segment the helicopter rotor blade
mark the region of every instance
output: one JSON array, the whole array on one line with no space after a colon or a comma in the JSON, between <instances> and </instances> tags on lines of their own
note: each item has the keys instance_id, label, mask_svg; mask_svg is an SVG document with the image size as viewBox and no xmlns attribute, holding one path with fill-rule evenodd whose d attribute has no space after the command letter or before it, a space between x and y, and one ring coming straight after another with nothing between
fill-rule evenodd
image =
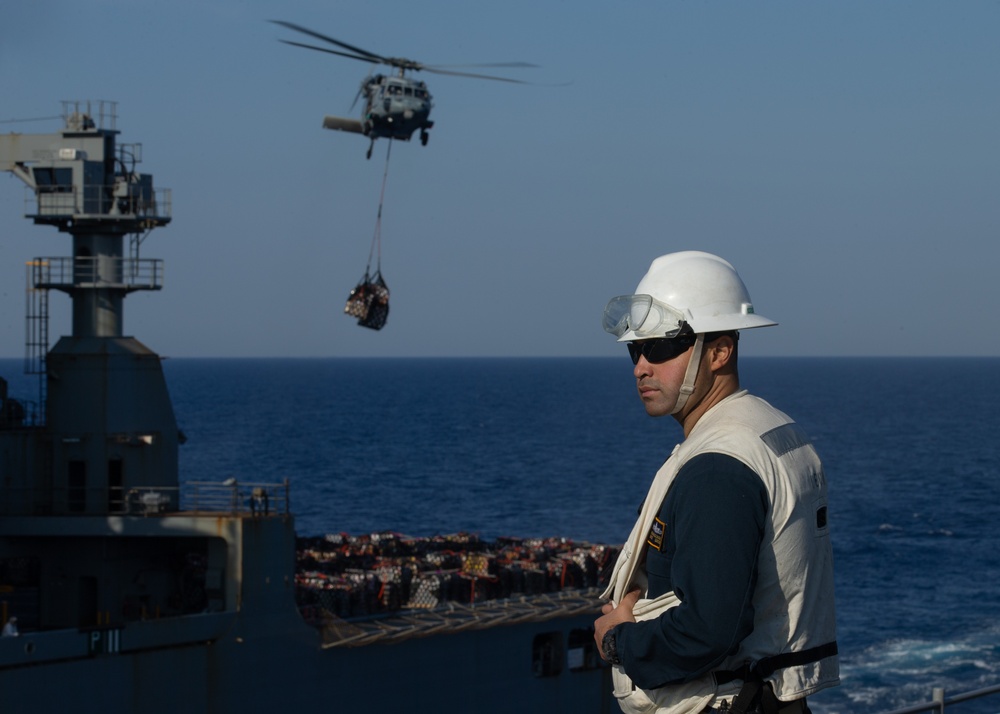
<instances>
[{"instance_id":1,"label":"helicopter rotor blade","mask_svg":"<svg viewBox=\"0 0 1000 714\"><path fill-rule=\"evenodd\" d=\"M302 33L337 46L351 51L366 58L370 61L377 61L385 63L387 58L377 54L348 44L304 27L289 22L277 20L271 20L272 23L277 24L291 30ZM314 47L307 45L299 45L301 46L319 50L320 48ZM330 50L320 50L337 54L341 54ZM296 43L286 42L290 45ZM345 56L352 57L351 55L343 55ZM352 58L360 59L357 56Z\"/></svg>"},{"instance_id":2,"label":"helicopter rotor blade","mask_svg":"<svg viewBox=\"0 0 1000 714\"><path fill-rule=\"evenodd\" d=\"M422 66L418 69L436 74L445 75L466 77L491 80L522 84L532 84L531 82L510 78L475 73L463 72L428 66Z\"/></svg>"},{"instance_id":3,"label":"helicopter rotor blade","mask_svg":"<svg viewBox=\"0 0 1000 714\"><path fill-rule=\"evenodd\" d=\"M356 55L331 49L288 40L278 40L282 43L298 47L305 48L317 51L368 62L372 62L373 58L365 56Z\"/></svg>"},{"instance_id":4,"label":"helicopter rotor blade","mask_svg":"<svg viewBox=\"0 0 1000 714\"><path fill-rule=\"evenodd\" d=\"M448 69L464 67L517 68L539 68L539 65L525 62L499 62L497 63L471 63L438 65L431 65L432 68L439 69L444 68Z\"/></svg>"},{"instance_id":5,"label":"helicopter rotor blade","mask_svg":"<svg viewBox=\"0 0 1000 714\"><path fill-rule=\"evenodd\" d=\"M531 82L505 77L454 70L447 67L487 67L532 68L538 66L524 62L511 62L429 66L409 59L383 56L346 43L296 24L279 20L271 20L272 23L326 42L350 51L351 53L288 40L279 40L286 44L358 60L388 65L399 69L401 74L406 71L425 71L436 74L458 76L521 84L535 84Z\"/></svg>"}]
</instances>

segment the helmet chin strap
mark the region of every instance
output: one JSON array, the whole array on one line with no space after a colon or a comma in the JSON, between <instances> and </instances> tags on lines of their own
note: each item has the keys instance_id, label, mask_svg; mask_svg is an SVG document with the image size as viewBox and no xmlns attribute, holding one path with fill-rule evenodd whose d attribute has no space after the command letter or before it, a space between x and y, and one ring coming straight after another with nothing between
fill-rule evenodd
<instances>
[{"instance_id":1,"label":"helmet chin strap","mask_svg":"<svg viewBox=\"0 0 1000 714\"><path fill-rule=\"evenodd\" d=\"M704 334L698 333L696 337L691 354L689 362L687 366L682 384L679 390L677 401L671 415L678 414L685 406L691 394L693 393L702 355L704 338Z\"/></svg>"}]
</instances>

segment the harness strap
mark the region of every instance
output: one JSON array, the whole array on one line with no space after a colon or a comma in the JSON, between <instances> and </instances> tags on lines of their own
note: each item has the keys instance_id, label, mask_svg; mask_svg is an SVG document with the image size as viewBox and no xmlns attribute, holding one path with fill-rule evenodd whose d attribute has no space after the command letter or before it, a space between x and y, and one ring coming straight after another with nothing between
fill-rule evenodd
<instances>
[{"instance_id":1,"label":"harness strap","mask_svg":"<svg viewBox=\"0 0 1000 714\"><path fill-rule=\"evenodd\" d=\"M817 662L838 653L838 644L834 641L808 649L761 658L755 665L745 664L737 670L718 670L713 673L717 686L739 679L744 681L743 686L731 705L730 711L736 714L743 714L750 711L760 701L764 712L777 711L778 702L769 687L763 687L763 681L777 670Z\"/></svg>"},{"instance_id":2,"label":"harness strap","mask_svg":"<svg viewBox=\"0 0 1000 714\"><path fill-rule=\"evenodd\" d=\"M762 679L767 678L777 670L816 662L839 653L836 641L795 652L789 652L763 658L753 666L748 663L735 670L718 670L713 672L717 685L722 685L738 679L747 680L755 675Z\"/></svg>"}]
</instances>

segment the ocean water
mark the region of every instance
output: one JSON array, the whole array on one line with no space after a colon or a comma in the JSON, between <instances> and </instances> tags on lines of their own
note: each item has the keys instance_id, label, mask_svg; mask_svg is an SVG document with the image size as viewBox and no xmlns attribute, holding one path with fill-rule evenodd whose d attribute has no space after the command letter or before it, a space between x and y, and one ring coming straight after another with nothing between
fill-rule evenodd
<instances>
[{"instance_id":1,"label":"ocean water","mask_svg":"<svg viewBox=\"0 0 1000 714\"><path fill-rule=\"evenodd\" d=\"M164 364L178 422L188 439L180 454L181 482L235 477L249 481L289 481L299 534L394 532L420 536L468 531L484 536L559 536L582 541L619 544L627 534L653 474L682 435L674 420L648 418L635 395L629 360L621 359L330 359L167 360ZM950 695L1000 683L1000 442L994 433L1000 421L1000 359L742 358L742 384L796 418L813 437L826 467L835 558L842 685L809 699L816 714L874 713L929 700L934 686ZM32 387L18 360L0 360L0 372L10 380L12 395ZM961 714L1000 712L1000 698L955 706Z\"/></svg>"}]
</instances>

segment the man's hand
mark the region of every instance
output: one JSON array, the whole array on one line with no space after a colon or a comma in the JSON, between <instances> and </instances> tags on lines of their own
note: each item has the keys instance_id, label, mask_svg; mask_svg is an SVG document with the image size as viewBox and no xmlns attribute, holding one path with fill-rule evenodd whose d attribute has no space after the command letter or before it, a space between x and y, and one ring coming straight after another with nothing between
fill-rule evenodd
<instances>
[{"instance_id":1,"label":"man's hand","mask_svg":"<svg viewBox=\"0 0 1000 714\"><path fill-rule=\"evenodd\" d=\"M605 634L614 627L624 622L634 622L633 609L640 596L640 590L633 590L625 595L616 608L610 601L602 606L602 616L596 620L594 626L595 632L594 636L598 650L603 659L603 639Z\"/></svg>"}]
</instances>

